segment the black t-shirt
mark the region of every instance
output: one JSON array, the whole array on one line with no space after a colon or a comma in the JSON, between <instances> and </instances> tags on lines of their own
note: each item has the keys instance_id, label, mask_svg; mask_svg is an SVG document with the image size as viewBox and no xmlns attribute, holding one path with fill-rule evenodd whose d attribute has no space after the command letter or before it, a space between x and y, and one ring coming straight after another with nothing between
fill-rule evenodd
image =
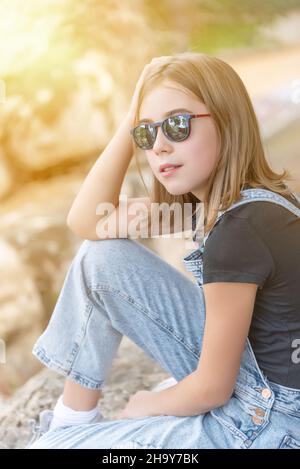
<instances>
[{"instance_id":1,"label":"black t-shirt","mask_svg":"<svg viewBox=\"0 0 300 469\"><path fill-rule=\"evenodd\" d=\"M255 283L259 285L257 292L250 329L248 336L259 366L269 380L287 387L300 389L300 225L300 218L285 208L275 203L264 201L254 201L235 208L226 213L215 226L206 241L203 259L203 284L214 282L230 282ZM299 209L300 205L294 198L283 196Z\"/></svg>"}]
</instances>

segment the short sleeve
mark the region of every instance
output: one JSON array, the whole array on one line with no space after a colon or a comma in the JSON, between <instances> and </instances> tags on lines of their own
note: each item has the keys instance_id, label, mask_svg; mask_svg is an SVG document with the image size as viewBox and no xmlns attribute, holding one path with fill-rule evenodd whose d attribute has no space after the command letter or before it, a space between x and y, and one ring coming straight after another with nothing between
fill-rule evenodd
<instances>
[{"instance_id":1,"label":"short sleeve","mask_svg":"<svg viewBox=\"0 0 300 469\"><path fill-rule=\"evenodd\" d=\"M230 282L255 283L262 287L268 278L272 273L274 266L273 258L266 244L256 232L247 219L235 217L229 214L223 217L213 229L206 242L203 257L203 284L215 282Z\"/></svg>"}]
</instances>

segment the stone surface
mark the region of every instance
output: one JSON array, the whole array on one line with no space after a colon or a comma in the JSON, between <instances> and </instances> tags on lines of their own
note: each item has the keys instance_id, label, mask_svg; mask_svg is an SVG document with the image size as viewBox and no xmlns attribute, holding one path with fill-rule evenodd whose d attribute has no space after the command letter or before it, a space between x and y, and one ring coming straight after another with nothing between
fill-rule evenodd
<instances>
[{"instance_id":1,"label":"stone surface","mask_svg":"<svg viewBox=\"0 0 300 469\"><path fill-rule=\"evenodd\" d=\"M1 278L0 295L0 337L5 347L6 355L5 363L1 363L0 384L0 392L10 394L41 368L31 354L32 345L45 327L50 317L68 267L76 249L80 242L67 228L65 223L68 186L65 181L61 181L61 187L56 180L56 184L44 183L43 190L38 184L24 191L22 199L17 198L1 205L0 224L0 253L1 259L0 274ZM65 199L60 195L63 191L63 186L66 193ZM57 193L56 197L51 193Z\"/></svg>"},{"instance_id":2,"label":"stone surface","mask_svg":"<svg viewBox=\"0 0 300 469\"><path fill-rule=\"evenodd\" d=\"M15 389L38 370L38 366L32 361L30 350L36 336L42 332L44 312L40 294L31 271L23 262L17 249L6 241L0 239L0 256L1 260L0 269L0 276L1 280L0 289L0 336L5 356L5 363L1 364L0 388L5 386L7 393L11 389Z\"/></svg>"},{"instance_id":3,"label":"stone surface","mask_svg":"<svg viewBox=\"0 0 300 469\"><path fill-rule=\"evenodd\" d=\"M0 401L0 448L24 448L30 439L31 431L30 419L37 419L40 411L54 407L56 401L63 389L64 377L48 369L44 368L41 372L34 376L9 399ZM124 336L112 366L111 372L106 384L103 388L103 397L99 402L103 416L110 419L114 418L118 411L125 407L129 397L140 389L150 389L156 384L170 375L148 356L135 344Z\"/></svg>"}]
</instances>

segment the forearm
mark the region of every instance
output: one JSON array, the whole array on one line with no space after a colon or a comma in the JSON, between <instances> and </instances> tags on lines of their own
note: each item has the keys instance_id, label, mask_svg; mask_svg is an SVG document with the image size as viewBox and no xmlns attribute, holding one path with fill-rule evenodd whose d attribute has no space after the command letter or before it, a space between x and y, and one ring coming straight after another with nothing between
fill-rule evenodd
<instances>
[{"instance_id":1,"label":"forearm","mask_svg":"<svg viewBox=\"0 0 300 469\"><path fill-rule=\"evenodd\" d=\"M85 235L85 233L94 234L96 238L96 226L100 216L96 214L96 207L101 203L111 203L116 207L118 204L121 187L127 170L134 151L134 147L130 133L130 129L132 125L132 120L130 116L126 115L116 132L100 156L96 161L83 182L68 214L67 221L68 226L80 235Z\"/></svg>"},{"instance_id":2,"label":"forearm","mask_svg":"<svg viewBox=\"0 0 300 469\"><path fill-rule=\"evenodd\" d=\"M175 385L171 387L161 391L153 393L153 401L151 407L151 415L162 415L185 416L199 415L207 412L216 407L222 405L223 401L219 396L214 395L199 384L199 377L193 372Z\"/></svg>"}]
</instances>

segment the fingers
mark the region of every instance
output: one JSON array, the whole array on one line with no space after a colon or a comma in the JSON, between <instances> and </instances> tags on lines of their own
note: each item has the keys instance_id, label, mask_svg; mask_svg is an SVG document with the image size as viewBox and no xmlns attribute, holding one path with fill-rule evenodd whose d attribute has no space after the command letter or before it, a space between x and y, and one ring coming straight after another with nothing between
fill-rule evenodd
<instances>
[{"instance_id":1,"label":"fingers","mask_svg":"<svg viewBox=\"0 0 300 469\"><path fill-rule=\"evenodd\" d=\"M173 56L159 56L155 57L151 60L154 61L168 61L173 58L171 57Z\"/></svg>"},{"instance_id":2,"label":"fingers","mask_svg":"<svg viewBox=\"0 0 300 469\"><path fill-rule=\"evenodd\" d=\"M157 56L159 57L154 57L150 62L145 65L138 79L132 98L129 110L129 115L134 116L135 116L140 89L144 83L145 77L151 69L153 66L169 62L172 57L173 56Z\"/></svg>"},{"instance_id":3,"label":"fingers","mask_svg":"<svg viewBox=\"0 0 300 469\"><path fill-rule=\"evenodd\" d=\"M158 56L160 57L155 57L151 60L152 61L145 66L147 66L156 65L160 63L164 63L169 62L172 57L170 56Z\"/></svg>"}]
</instances>

